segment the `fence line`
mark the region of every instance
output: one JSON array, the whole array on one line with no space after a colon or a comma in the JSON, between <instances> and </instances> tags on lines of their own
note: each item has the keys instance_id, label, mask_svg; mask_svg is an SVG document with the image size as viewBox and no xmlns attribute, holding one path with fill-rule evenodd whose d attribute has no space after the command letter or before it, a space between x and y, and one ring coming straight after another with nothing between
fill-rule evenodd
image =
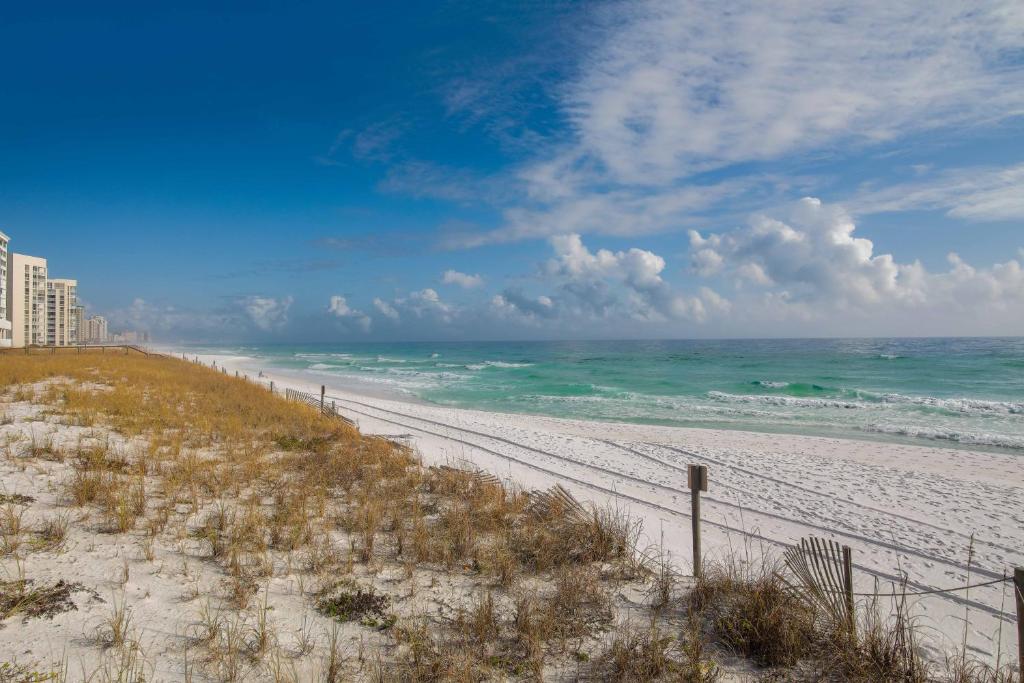
<instances>
[{"instance_id":1,"label":"fence line","mask_svg":"<svg viewBox=\"0 0 1024 683\"><path fill-rule=\"evenodd\" d=\"M342 415L338 412L334 404L328 405L315 395L289 388L285 388L285 397L291 400L297 401L319 410L323 415L337 418L350 426L355 426L355 422L349 418Z\"/></svg>"}]
</instances>

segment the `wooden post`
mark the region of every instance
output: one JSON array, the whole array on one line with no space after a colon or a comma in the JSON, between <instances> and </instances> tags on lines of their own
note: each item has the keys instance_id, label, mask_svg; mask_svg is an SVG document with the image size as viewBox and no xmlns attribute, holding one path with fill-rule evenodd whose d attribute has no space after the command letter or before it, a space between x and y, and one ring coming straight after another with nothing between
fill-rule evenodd
<instances>
[{"instance_id":1,"label":"wooden post","mask_svg":"<svg viewBox=\"0 0 1024 683\"><path fill-rule=\"evenodd\" d=\"M849 631L851 638L856 638L856 623L854 602L852 572L852 552L850 546L842 546L843 576L845 599L849 623L848 624Z\"/></svg>"},{"instance_id":2,"label":"wooden post","mask_svg":"<svg viewBox=\"0 0 1024 683\"><path fill-rule=\"evenodd\" d=\"M1019 670L1024 674L1024 567L1019 567L1014 569L1014 589L1016 606L1017 622L1018 646Z\"/></svg>"},{"instance_id":3,"label":"wooden post","mask_svg":"<svg viewBox=\"0 0 1024 683\"><path fill-rule=\"evenodd\" d=\"M273 395L274 391L274 382L272 379L270 382L270 391Z\"/></svg>"},{"instance_id":4,"label":"wooden post","mask_svg":"<svg viewBox=\"0 0 1024 683\"><path fill-rule=\"evenodd\" d=\"M337 414L336 408L336 404L335 400L332 400L332 414Z\"/></svg>"},{"instance_id":5,"label":"wooden post","mask_svg":"<svg viewBox=\"0 0 1024 683\"><path fill-rule=\"evenodd\" d=\"M700 519L701 515L700 506L700 492L708 490L707 467L702 465L688 465L688 482L691 493L691 511L693 554L693 569L695 578L702 577L702 561Z\"/></svg>"},{"instance_id":6,"label":"wooden post","mask_svg":"<svg viewBox=\"0 0 1024 683\"><path fill-rule=\"evenodd\" d=\"M325 391L325 385L321 385L321 389L320 404L321 414L323 414L324 405Z\"/></svg>"}]
</instances>

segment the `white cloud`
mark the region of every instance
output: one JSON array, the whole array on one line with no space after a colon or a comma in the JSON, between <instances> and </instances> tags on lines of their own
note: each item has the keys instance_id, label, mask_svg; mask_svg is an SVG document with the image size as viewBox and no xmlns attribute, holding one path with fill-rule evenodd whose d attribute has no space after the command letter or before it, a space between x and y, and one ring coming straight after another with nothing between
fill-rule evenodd
<instances>
[{"instance_id":1,"label":"white cloud","mask_svg":"<svg viewBox=\"0 0 1024 683\"><path fill-rule=\"evenodd\" d=\"M264 331L271 331L283 328L288 323L288 313L294 299L290 296L279 299L271 297L249 296L241 299L239 303L253 325Z\"/></svg>"},{"instance_id":2,"label":"white cloud","mask_svg":"<svg viewBox=\"0 0 1024 683\"><path fill-rule=\"evenodd\" d=\"M426 288L418 291L410 292L407 297L394 300L397 305L408 310L418 317L433 317L445 323L450 322L457 311L453 306L443 301L435 290L431 288Z\"/></svg>"},{"instance_id":3,"label":"white cloud","mask_svg":"<svg viewBox=\"0 0 1024 683\"><path fill-rule=\"evenodd\" d=\"M455 236L446 243L457 248L565 234L604 234L626 236L691 227L702 212L719 209L747 211L736 204L766 190L764 179L749 176L695 185L697 173L811 153L830 153L892 141L925 131L992 125L1024 114L1020 37L1024 31L1024 5L1017 0L929 2L925 0L848 2L756 3L749 0L638 0L609 4L596 11L574 78L556 91L570 134L562 143L542 146L549 153L525 163L508 182L522 187L522 202L505 206L503 226L487 233ZM1020 193L1010 189L1006 188L987 191L983 184L948 207L954 215L975 219L1017 217L1021 214Z\"/></svg>"},{"instance_id":4,"label":"white cloud","mask_svg":"<svg viewBox=\"0 0 1024 683\"><path fill-rule=\"evenodd\" d=\"M378 297L373 300L373 305L380 314L396 323L410 317L416 319L445 324L451 323L459 313L458 308L442 300L436 290L429 287L421 290L413 291L404 296L399 296L390 301L386 301Z\"/></svg>"},{"instance_id":5,"label":"white cloud","mask_svg":"<svg viewBox=\"0 0 1024 683\"><path fill-rule=\"evenodd\" d=\"M546 274L564 279L563 294L573 299L578 312L585 311L600 317L622 312L633 318L655 321L680 320L704 321L710 311L718 312L727 309L727 302L708 288L704 288L699 296L688 296L677 292L660 276L666 265L664 258L652 252L636 248L615 252L603 249L591 253L578 234L554 236L550 241L556 256L546 264ZM620 287L625 301L620 301L617 291Z\"/></svg>"},{"instance_id":6,"label":"white cloud","mask_svg":"<svg viewBox=\"0 0 1024 683\"><path fill-rule=\"evenodd\" d=\"M872 241L855 236L855 223L841 207L824 205L818 199L806 198L797 203L785 220L756 215L747 227L726 233L704 236L691 231L691 246L697 271L710 260L706 252L715 253L721 275L735 275L742 283L756 285L755 291L769 294L769 299L761 299L762 312L771 309L780 319L796 312L803 319L826 319L844 311L878 315L881 320L900 310L915 320L949 320L954 312L977 314L1019 310L1024 304L1024 273L1019 262L1013 259L984 268L976 268L962 261L956 254L949 254L950 269L942 272L929 272L920 262L898 263L891 254L875 254Z\"/></svg>"},{"instance_id":7,"label":"white cloud","mask_svg":"<svg viewBox=\"0 0 1024 683\"><path fill-rule=\"evenodd\" d=\"M398 321L400 319L400 315L394 307L379 297L375 297L373 300L373 304L376 310L386 317L394 321Z\"/></svg>"},{"instance_id":8,"label":"white cloud","mask_svg":"<svg viewBox=\"0 0 1024 683\"><path fill-rule=\"evenodd\" d=\"M943 210L951 216L973 221L1024 220L1024 163L1000 168L987 167L961 168L941 173L929 179L891 185L884 188L864 190L846 204L856 213L861 214L918 209Z\"/></svg>"},{"instance_id":9,"label":"white cloud","mask_svg":"<svg viewBox=\"0 0 1024 683\"><path fill-rule=\"evenodd\" d=\"M360 310L354 309L349 306L345 297L340 295L335 295L330 297L328 308L328 312L334 316L340 319L351 322L364 332L369 332L372 326L372 319Z\"/></svg>"},{"instance_id":10,"label":"white cloud","mask_svg":"<svg viewBox=\"0 0 1024 683\"><path fill-rule=\"evenodd\" d=\"M631 188L608 191L590 191L583 187L557 191L559 195L539 204L510 207L504 211L504 224L498 229L484 233L458 235L446 242L446 246L457 248L475 247L487 244L549 237L560 234L598 234L628 236L659 232L685 223L695 215L714 207L724 200L752 191L757 183L750 180L734 180L714 184L652 190Z\"/></svg>"},{"instance_id":11,"label":"white cloud","mask_svg":"<svg viewBox=\"0 0 1024 683\"><path fill-rule=\"evenodd\" d=\"M515 318L531 323L535 323L542 319L556 319L559 313L554 301L549 296L543 295L531 297L516 289L507 289L502 293L493 296L490 303L492 311L504 318Z\"/></svg>"},{"instance_id":12,"label":"white cloud","mask_svg":"<svg viewBox=\"0 0 1024 683\"><path fill-rule=\"evenodd\" d=\"M1024 7L1016 0L927 2L918 0L896 3L871 0L853 5L835 0L811 3L767 4L744 1L653 0L611 6L594 52L584 61L581 78L568 88L565 105L579 136L568 157L595 159L609 178L625 183L663 182L720 165L771 158L840 141L878 141L947 125L987 123L1024 112L1024 89L1020 88L1020 66L1014 62L1024 25Z\"/></svg>"},{"instance_id":13,"label":"white cloud","mask_svg":"<svg viewBox=\"0 0 1024 683\"><path fill-rule=\"evenodd\" d=\"M443 284L453 284L466 289L470 289L482 286L484 282L483 278L478 274L466 274L455 270L449 269L443 273L442 280Z\"/></svg>"}]
</instances>

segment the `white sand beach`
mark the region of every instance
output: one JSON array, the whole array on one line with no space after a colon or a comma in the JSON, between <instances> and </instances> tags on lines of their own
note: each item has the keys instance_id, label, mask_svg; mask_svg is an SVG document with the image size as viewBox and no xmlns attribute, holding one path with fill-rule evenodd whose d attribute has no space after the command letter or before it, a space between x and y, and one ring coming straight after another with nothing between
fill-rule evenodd
<instances>
[{"instance_id":1,"label":"white sand beach","mask_svg":"<svg viewBox=\"0 0 1024 683\"><path fill-rule=\"evenodd\" d=\"M691 571L690 495L686 485L686 465L706 464L711 485L703 498L704 552L709 561L728 553L778 553L809 534L827 537L852 547L858 592L890 594L904 576L908 593L997 581L1024 563L1024 469L1015 455L890 443L792 435L595 422L458 409L383 398L332 383L330 376L265 371L243 357L202 356L198 359L247 374L255 380L318 394L321 382L327 384L326 399L364 431L407 441L427 463L467 462L531 489L561 484L583 500L623 507L643 521L647 542L662 544L683 571ZM978 588L911 598L911 609L932 641L924 644L934 653L963 641L965 615L970 621L966 636L969 649L984 657L1011 656L1016 647L1012 585L1004 582Z\"/></svg>"}]
</instances>

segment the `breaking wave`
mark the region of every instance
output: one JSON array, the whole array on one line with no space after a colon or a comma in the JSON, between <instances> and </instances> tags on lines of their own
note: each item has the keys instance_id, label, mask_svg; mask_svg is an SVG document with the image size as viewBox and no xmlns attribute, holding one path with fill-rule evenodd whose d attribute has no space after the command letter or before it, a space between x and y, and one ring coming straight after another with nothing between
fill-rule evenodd
<instances>
[{"instance_id":1,"label":"breaking wave","mask_svg":"<svg viewBox=\"0 0 1024 683\"><path fill-rule=\"evenodd\" d=\"M1024 449L1024 437L956 429L936 427L926 427L911 425L871 424L859 428L863 431L876 433L919 438L924 439L956 442L960 444L976 446L989 446L1016 449Z\"/></svg>"}]
</instances>

